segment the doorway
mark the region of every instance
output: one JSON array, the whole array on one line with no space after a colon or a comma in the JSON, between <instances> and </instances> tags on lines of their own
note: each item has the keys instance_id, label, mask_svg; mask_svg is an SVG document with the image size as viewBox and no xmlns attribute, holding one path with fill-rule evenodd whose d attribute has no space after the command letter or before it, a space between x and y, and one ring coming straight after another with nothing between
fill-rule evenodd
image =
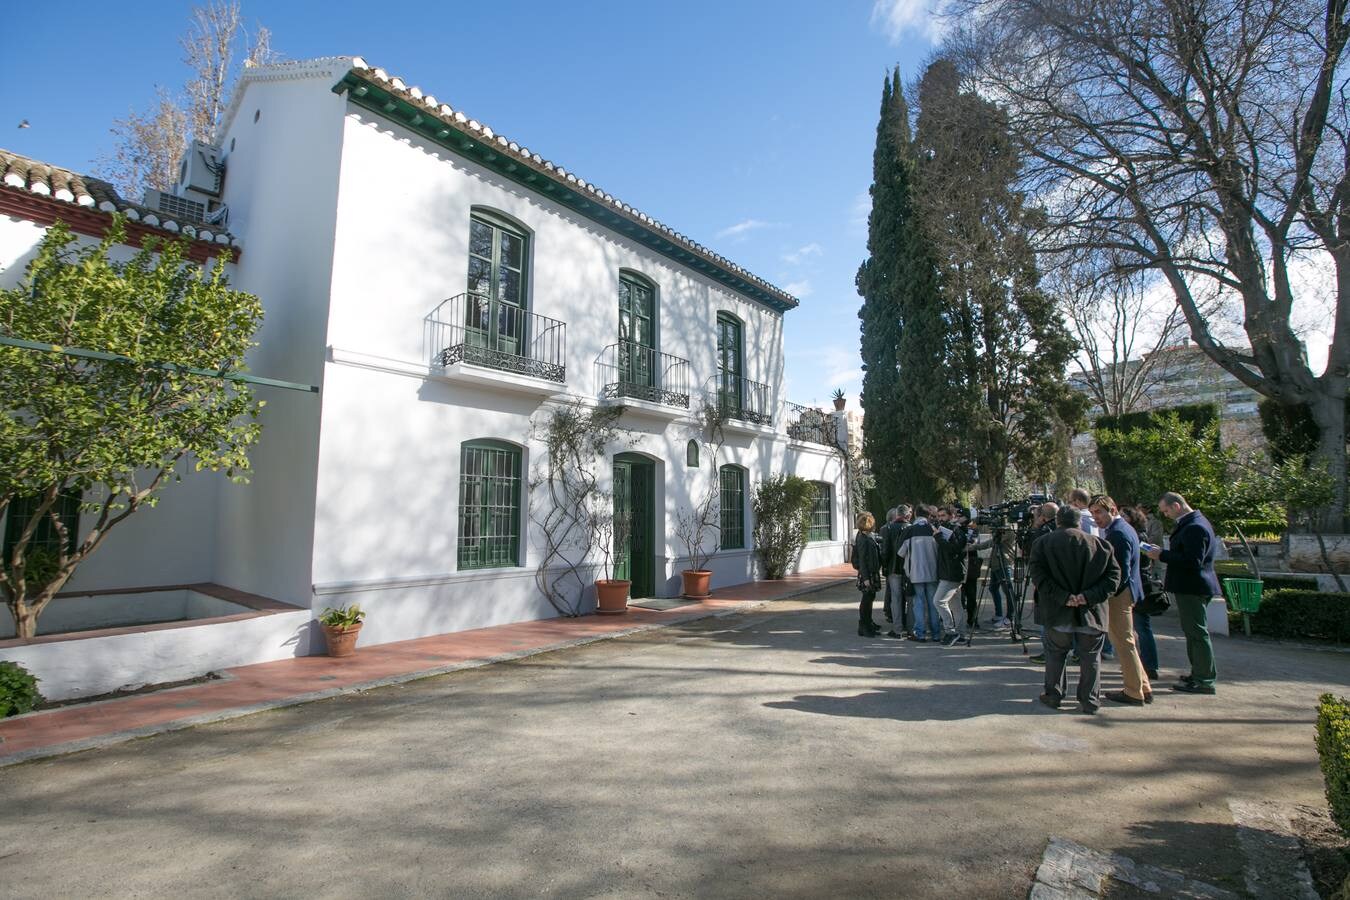
<instances>
[{"instance_id":1,"label":"doorway","mask_svg":"<svg viewBox=\"0 0 1350 900\"><path fill-rule=\"evenodd\" d=\"M615 532L615 575L617 579L631 581L630 597L637 600L655 595L655 550L654 527L655 497L655 463L637 454L616 454L613 465Z\"/></svg>"}]
</instances>

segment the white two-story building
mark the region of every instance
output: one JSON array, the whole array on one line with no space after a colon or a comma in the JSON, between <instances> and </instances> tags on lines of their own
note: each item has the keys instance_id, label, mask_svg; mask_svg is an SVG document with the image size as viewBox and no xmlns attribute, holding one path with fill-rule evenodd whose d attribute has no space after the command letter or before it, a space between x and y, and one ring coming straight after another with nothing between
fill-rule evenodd
<instances>
[{"instance_id":1,"label":"white two-story building","mask_svg":"<svg viewBox=\"0 0 1350 900\"><path fill-rule=\"evenodd\" d=\"M783 381L783 317L798 304L793 297L527 148L360 59L343 56L246 70L212 145L217 232L239 247L231 283L262 298L266 315L249 368L259 376L318 386L320 392L270 391L248 486L196 474L165 490L160 506L129 519L77 574L69 589L81 592L207 582L311 611L358 601L368 612L363 645L556 615L535 581L542 553L539 424L558 403L621 404L628 437L596 465L636 524L623 552L634 598L677 595L687 558L673 531L678 511L714 485L721 491L720 543L711 560L714 588L756 577L750 499L757 481L783 471L817 482L818 500L803 570L841 562L849 528L842 461L827 443L836 419L789 405L779 392ZM14 284L42 229L11 204L0 211L0 280ZM700 446L699 407L709 397L730 411L719 460ZM319 651L322 646L307 627L257 659ZM33 193L44 166L0 190Z\"/></svg>"}]
</instances>

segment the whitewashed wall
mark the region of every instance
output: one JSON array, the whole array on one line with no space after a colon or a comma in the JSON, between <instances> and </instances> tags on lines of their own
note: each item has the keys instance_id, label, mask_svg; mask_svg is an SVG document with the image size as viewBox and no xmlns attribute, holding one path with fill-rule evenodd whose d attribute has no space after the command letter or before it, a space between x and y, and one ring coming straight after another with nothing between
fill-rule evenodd
<instances>
[{"instance_id":1,"label":"whitewashed wall","mask_svg":"<svg viewBox=\"0 0 1350 900\"><path fill-rule=\"evenodd\" d=\"M470 439L495 439L521 446L526 479L542 457L543 448L529 437L532 422L545 421L553 402L596 402L601 387L593 362L616 337L619 270L641 272L657 286L659 350L691 361L691 387L696 392L716 373L716 313L730 311L744 322L746 377L773 385L782 383L782 317L682 266L389 123L350 110L345 125L328 334L330 358L325 376L315 523L315 608L359 601L370 613L363 639L371 643L554 615L533 577L545 543L537 527L527 528L520 568L456 572L460 443ZM487 208L517 221L530 235L529 309L567 323L567 382L553 400L489 386L464 385L433 376L427 365L423 319L441 300L465 291L470 214L474 207ZM679 594L679 571L688 565L674 532L675 511L716 481L706 449L699 470L685 468L685 446L697 429L687 416L671 421L629 414L635 441L609 450L644 454L656 463L657 594ZM746 532L750 536L749 494L760 479L784 470L835 484L834 540L810 545L801 562L804 569L840 562L848 535L839 460L825 450L787 443L779 408L774 411L779 433L731 434L718 462L739 465L747 471ZM751 549L718 552L711 561L715 587L753 579L757 566ZM537 490L526 505L537 510L545 499ZM608 486L609 458L598 465Z\"/></svg>"}]
</instances>

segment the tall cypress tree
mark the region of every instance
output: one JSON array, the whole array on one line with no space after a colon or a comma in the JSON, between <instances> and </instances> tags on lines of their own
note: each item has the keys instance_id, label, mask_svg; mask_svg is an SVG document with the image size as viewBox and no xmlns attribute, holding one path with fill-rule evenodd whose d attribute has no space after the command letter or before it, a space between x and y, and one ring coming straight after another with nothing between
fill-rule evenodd
<instances>
[{"instance_id":1,"label":"tall cypress tree","mask_svg":"<svg viewBox=\"0 0 1350 900\"><path fill-rule=\"evenodd\" d=\"M869 257L859 268L856 284L864 302L859 312L863 366L864 452L885 503L940 499L955 481L942 459L950 436L944 427L949 400L941 368L947 341L934 265L915 214L913 195L916 166L909 126L909 114L897 68L884 82L875 151L868 242Z\"/></svg>"},{"instance_id":2,"label":"tall cypress tree","mask_svg":"<svg viewBox=\"0 0 1350 900\"><path fill-rule=\"evenodd\" d=\"M1036 217L1016 187L1021 160L1002 109L974 92L961 90L959 71L949 60L939 59L927 68L919 84L919 112L914 156L918 161L914 206L940 273L946 319L952 324L945 352L949 379L948 426L964 435L962 446L948 450L953 463L976 476L982 503L1002 501L1008 466L1035 482L1052 481L1060 464L1062 433L1082 415L1082 398L1066 384L1065 369L1076 349L1053 299L1040 289L1031 236Z\"/></svg>"}]
</instances>

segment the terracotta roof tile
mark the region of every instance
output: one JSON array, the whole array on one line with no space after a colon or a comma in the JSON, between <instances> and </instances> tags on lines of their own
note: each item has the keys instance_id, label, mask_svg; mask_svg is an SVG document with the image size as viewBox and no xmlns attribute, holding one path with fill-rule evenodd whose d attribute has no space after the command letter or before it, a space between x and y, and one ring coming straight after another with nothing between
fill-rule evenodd
<instances>
[{"instance_id":1,"label":"terracotta roof tile","mask_svg":"<svg viewBox=\"0 0 1350 900\"><path fill-rule=\"evenodd\" d=\"M182 232L195 239L220 245L238 247L237 239L227 231L204 223L180 222L169 214L123 199L110 183L0 149L0 184L57 200L95 209L109 214L121 212L130 220L173 233Z\"/></svg>"}]
</instances>

